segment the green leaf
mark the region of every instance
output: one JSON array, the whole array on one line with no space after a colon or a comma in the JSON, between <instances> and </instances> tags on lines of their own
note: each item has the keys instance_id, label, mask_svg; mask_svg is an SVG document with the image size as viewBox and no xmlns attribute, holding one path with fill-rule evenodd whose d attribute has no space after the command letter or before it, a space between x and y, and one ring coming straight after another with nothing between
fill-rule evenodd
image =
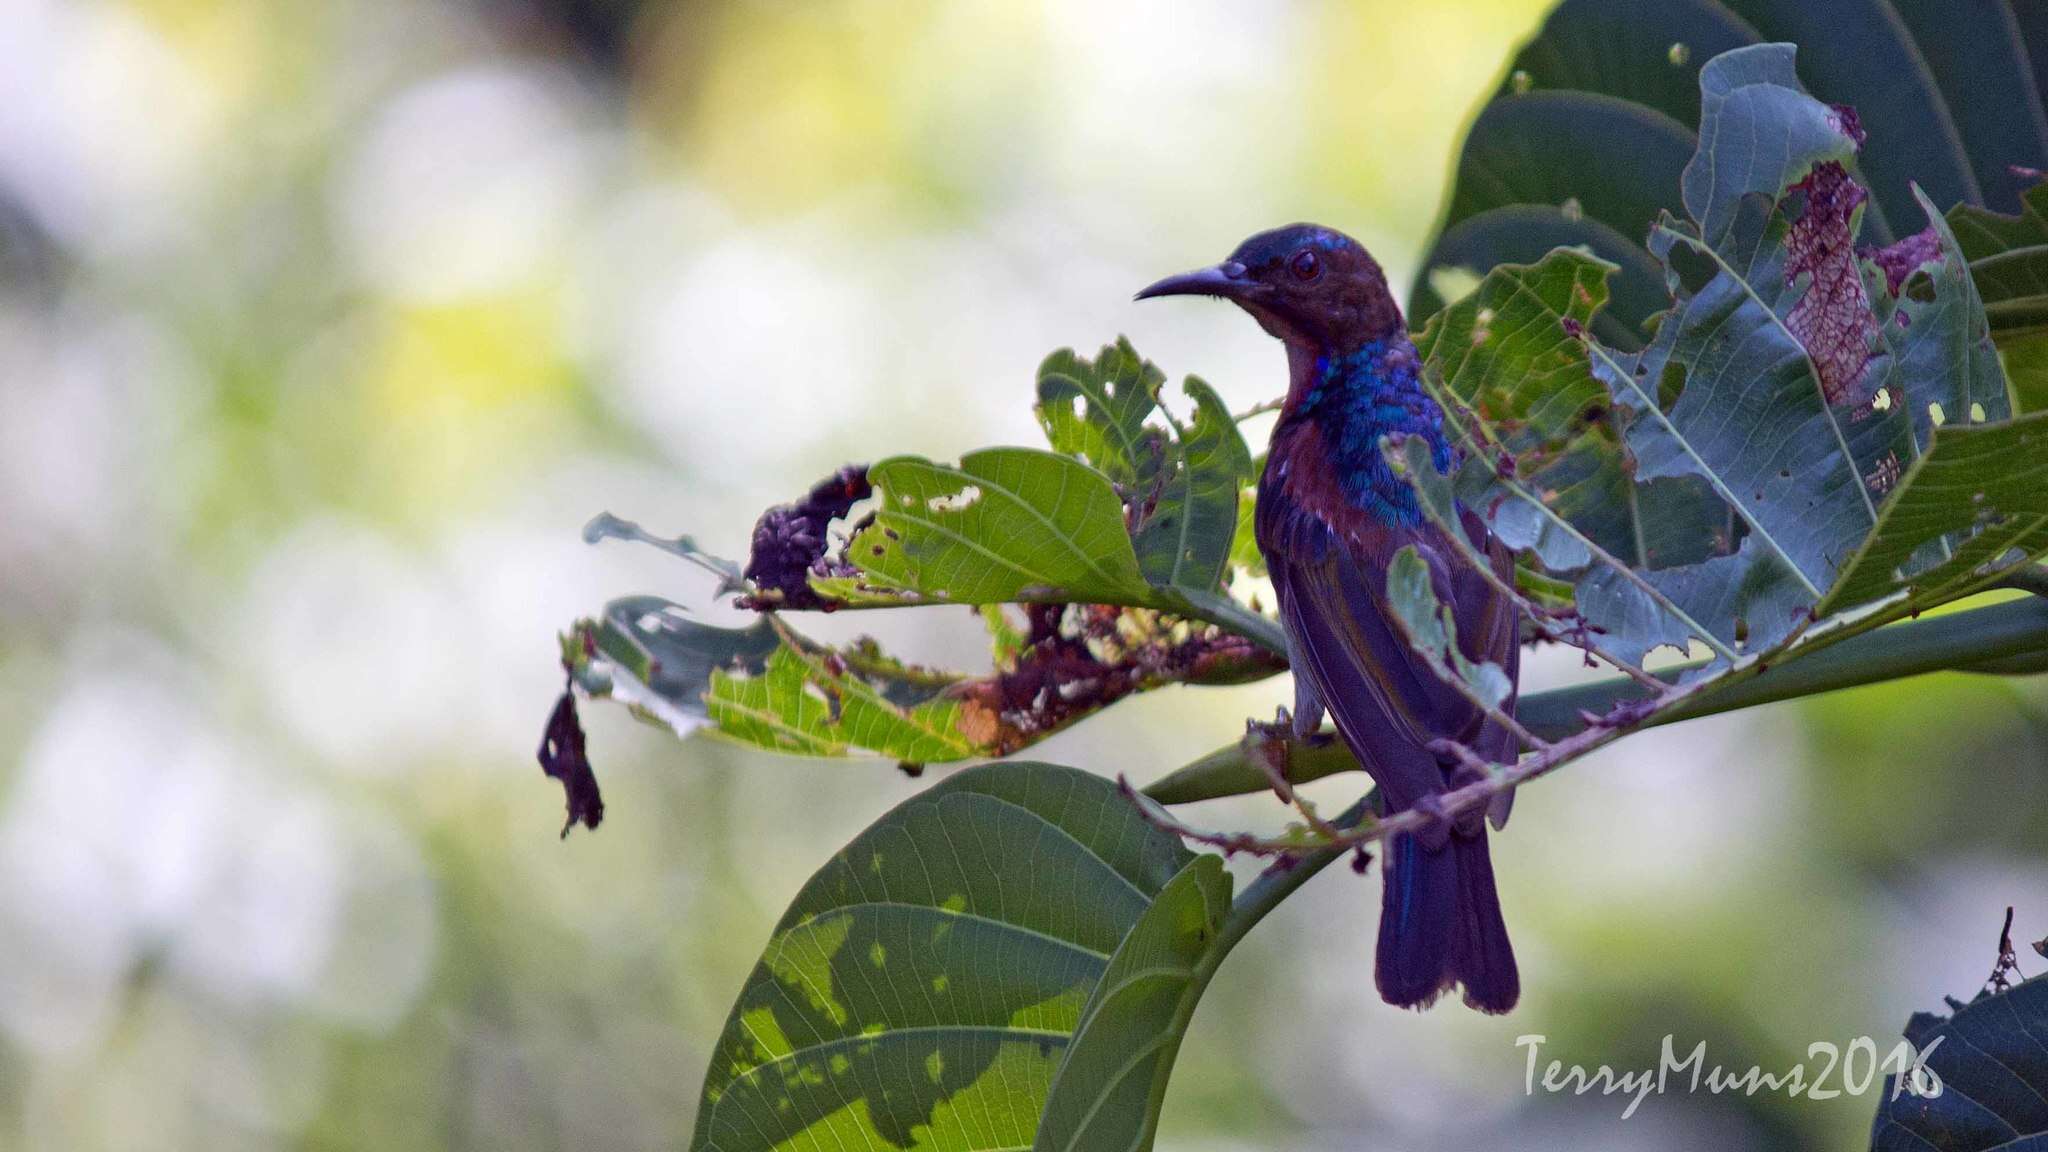
<instances>
[{"instance_id":1,"label":"green leaf","mask_svg":"<svg viewBox=\"0 0 2048 1152\"><path fill-rule=\"evenodd\" d=\"M1147 424L1156 411L1165 376L1157 367L1141 358L1127 339L1120 338L1114 346L1105 346L1094 361L1085 360L1071 349L1062 349L1049 355L1038 369L1036 411L1054 451L1081 459L1127 489L1140 490L1152 484L1165 464L1166 438L1162 430Z\"/></svg>"},{"instance_id":2,"label":"green leaf","mask_svg":"<svg viewBox=\"0 0 2048 1152\"><path fill-rule=\"evenodd\" d=\"M1153 1143L1171 1069L1198 998L1205 989L1226 915L1230 911L1231 878L1216 855L1199 855L1168 883L1121 943L1081 1012L1080 1021L1045 1103L1032 1147L1039 1152L1074 1152L1098 1149L1146 1152Z\"/></svg>"},{"instance_id":3,"label":"green leaf","mask_svg":"<svg viewBox=\"0 0 2048 1152\"><path fill-rule=\"evenodd\" d=\"M1185 394L1196 403L1192 422L1181 431L1157 503L1138 529L1134 541L1144 575L1152 584L1208 591L1219 587L1229 558L1238 521L1237 510L1240 490L1251 475L1251 455L1228 409L1211 387L1191 376L1184 383Z\"/></svg>"},{"instance_id":4,"label":"green leaf","mask_svg":"<svg viewBox=\"0 0 2048 1152\"><path fill-rule=\"evenodd\" d=\"M2048 411L1997 424L1937 428L1927 452L1913 464L1885 506L1877 528L1854 555L1819 609L1831 613L1880 599L1903 589L1912 593L1908 603L1917 607L1952 598L1988 580L1986 566L2000 571L2048 551ZM1939 549L1945 536L1950 537L1946 556ZM1968 526L1966 535L1955 535L1958 526Z\"/></svg>"},{"instance_id":5,"label":"green leaf","mask_svg":"<svg viewBox=\"0 0 2048 1152\"><path fill-rule=\"evenodd\" d=\"M1108 780L1044 764L1001 763L961 772L887 813L815 874L786 912L738 999L708 1069L692 1147L703 1152L780 1148L1019 1149L1032 1145L1041 1110L1093 993L1128 937L1195 858L1173 837L1151 826Z\"/></svg>"},{"instance_id":6,"label":"green leaf","mask_svg":"<svg viewBox=\"0 0 2048 1152\"><path fill-rule=\"evenodd\" d=\"M1946 219L1962 252L1970 262L1970 274L1985 302L1991 333L2001 351L2019 409L2029 412L2048 408L2048 184L2037 184L2026 192L2019 215L2006 215L1965 203L1952 209Z\"/></svg>"},{"instance_id":7,"label":"green leaf","mask_svg":"<svg viewBox=\"0 0 2048 1152\"><path fill-rule=\"evenodd\" d=\"M1921 1091L1900 1090L1898 1063L1891 1063L1872 1128L1871 1147L1875 1152L1921 1152L1929 1148L1967 1152L2023 1152L2048 1140L2048 977L2036 977L1994 994L1981 994L1966 1006L1952 1000L1953 1016L1916 1013L1903 1032L1926 1072L1907 1081L1920 1083Z\"/></svg>"},{"instance_id":8,"label":"green leaf","mask_svg":"<svg viewBox=\"0 0 2048 1152\"><path fill-rule=\"evenodd\" d=\"M719 734L760 747L799 755L842 756L859 752L915 763L958 760L988 753L988 749L961 731L962 701L939 693L942 683L918 682L906 676L902 665L870 666L864 674L848 666L847 656L824 650L806 651L786 643L771 656L764 671L753 676L719 670L714 672L703 704ZM892 700L884 688L896 688L900 699Z\"/></svg>"},{"instance_id":9,"label":"green leaf","mask_svg":"<svg viewBox=\"0 0 2048 1152\"><path fill-rule=\"evenodd\" d=\"M1104 474L1068 456L1022 448L991 448L968 454L954 467L915 457L894 457L872 466L867 474L880 499L875 521L848 541L844 556L863 571L860 577L813 578L821 594L851 603L900 602L905 599L975 604L1041 600L1146 604L1149 592L1125 527L1122 503Z\"/></svg>"},{"instance_id":10,"label":"green leaf","mask_svg":"<svg viewBox=\"0 0 2048 1152\"><path fill-rule=\"evenodd\" d=\"M1410 644L1449 675L1464 683L1474 695L1497 709L1513 694L1514 686L1501 666L1494 663L1470 660L1460 648L1454 622L1434 589L1429 564L1412 544L1399 549L1387 568L1388 605Z\"/></svg>"}]
</instances>

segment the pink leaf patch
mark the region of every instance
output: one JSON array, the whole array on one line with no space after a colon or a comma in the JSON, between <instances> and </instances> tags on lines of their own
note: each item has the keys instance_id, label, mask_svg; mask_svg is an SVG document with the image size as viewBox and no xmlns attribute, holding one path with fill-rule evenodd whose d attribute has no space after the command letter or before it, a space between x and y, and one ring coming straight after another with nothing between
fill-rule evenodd
<instances>
[{"instance_id":1,"label":"pink leaf patch","mask_svg":"<svg viewBox=\"0 0 2048 1152\"><path fill-rule=\"evenodd\" d=\"M1802 275L1811 276L1806 291L1787 315L1787 325L1807 351L1829 405L1849 401L1867 363L1876 328L1854 250L1851 224L1854 211L1868 195L1836 161L1820 163L1790 190L1803 194L1805 208L1789 229L1785 275L1788 285Z\"/></svg>"},{"instance_id":2,"label":"pink leaf patch","mask_svg":"<svg viewBox=\"0 0 2048 1152\"><path fill-rule=\"evenodd\" d=\"M1895 298L1911 274L1922 266L1940 259L1941 253L1939 240L1932 226L1920 232L1906 237L1888 246L1870 251L1867 257L1885 273L1887 292ZM1904 320L1903 311L1899 316Z\"/></svg>"}]
</instances>

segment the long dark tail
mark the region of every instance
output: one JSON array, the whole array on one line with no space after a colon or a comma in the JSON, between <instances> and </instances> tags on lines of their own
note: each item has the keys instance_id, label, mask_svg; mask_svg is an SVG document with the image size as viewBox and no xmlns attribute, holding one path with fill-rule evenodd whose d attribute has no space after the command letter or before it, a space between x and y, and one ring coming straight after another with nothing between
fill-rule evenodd
<instances>
[{"instance_id":1,"label":"long dark tail","mask_svg":"<svg viewBox=\"0 0 2048 1152\"><path fill-rule=\"evenodd\" d=\"M1376 964L1376 984L1385 1001L1403 1007L1425 1007L1454 985L1463 984L1465 1004L1493 1015L1509 1011L1519 998L1519 976L1496 891L1486 836L1483 830L1471 835L1455 834L1433 852L1411 835L1398 836L1388 852Z\"/></svg>"}]
</instances>

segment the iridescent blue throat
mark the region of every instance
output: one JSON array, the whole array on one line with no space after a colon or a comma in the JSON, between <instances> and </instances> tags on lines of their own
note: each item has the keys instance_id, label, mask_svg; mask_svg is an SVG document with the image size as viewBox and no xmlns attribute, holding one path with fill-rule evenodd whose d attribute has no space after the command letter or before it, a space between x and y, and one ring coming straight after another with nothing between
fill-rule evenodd
<instances>
[{"instance_id":1,"label":"iridescent blue throat","mask_svg":"<svg viewBox=\"0 0 2048 1152\"><path fill-rule=\"evenodd\" d=\"M1425 520L1413 489L1394 473L1381 452L1380 438L1393 432L1420 435L1430 446L1437 469L1448 472L1454 455L1443 430L1443 413L1419 382L1420 358L1407 336L1399 331L1344 355L1324 353L1315 361L1315 381L1296 408L1297 418L1315 420L1340 488L1347 502L1383 522L1404 527L1417 527Z\"/></svg>"}]
</instances>

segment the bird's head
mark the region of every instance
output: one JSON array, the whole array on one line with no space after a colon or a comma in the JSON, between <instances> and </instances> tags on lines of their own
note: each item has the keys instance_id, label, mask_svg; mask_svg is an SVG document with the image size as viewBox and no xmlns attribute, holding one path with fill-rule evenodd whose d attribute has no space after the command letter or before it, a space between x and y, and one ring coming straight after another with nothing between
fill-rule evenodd
<instances>
[{"instance_id":1,"label":"bird's head","mask_svg":"<svg viewBox=\"0 0 2048 1152\"><path fill-rule=\"evenodd\" d=\"M1297 224L1252 235L1220 264L1160 280L1137 293L1137 300L1172 295L1206 295L1230 300L1251 314L1270 333L1295 349L1308 352L1348 352L1400 328L1403 320L1380 267L1364 247L1339 231L1311 224Z\"/></svg>"}]
</instances>

